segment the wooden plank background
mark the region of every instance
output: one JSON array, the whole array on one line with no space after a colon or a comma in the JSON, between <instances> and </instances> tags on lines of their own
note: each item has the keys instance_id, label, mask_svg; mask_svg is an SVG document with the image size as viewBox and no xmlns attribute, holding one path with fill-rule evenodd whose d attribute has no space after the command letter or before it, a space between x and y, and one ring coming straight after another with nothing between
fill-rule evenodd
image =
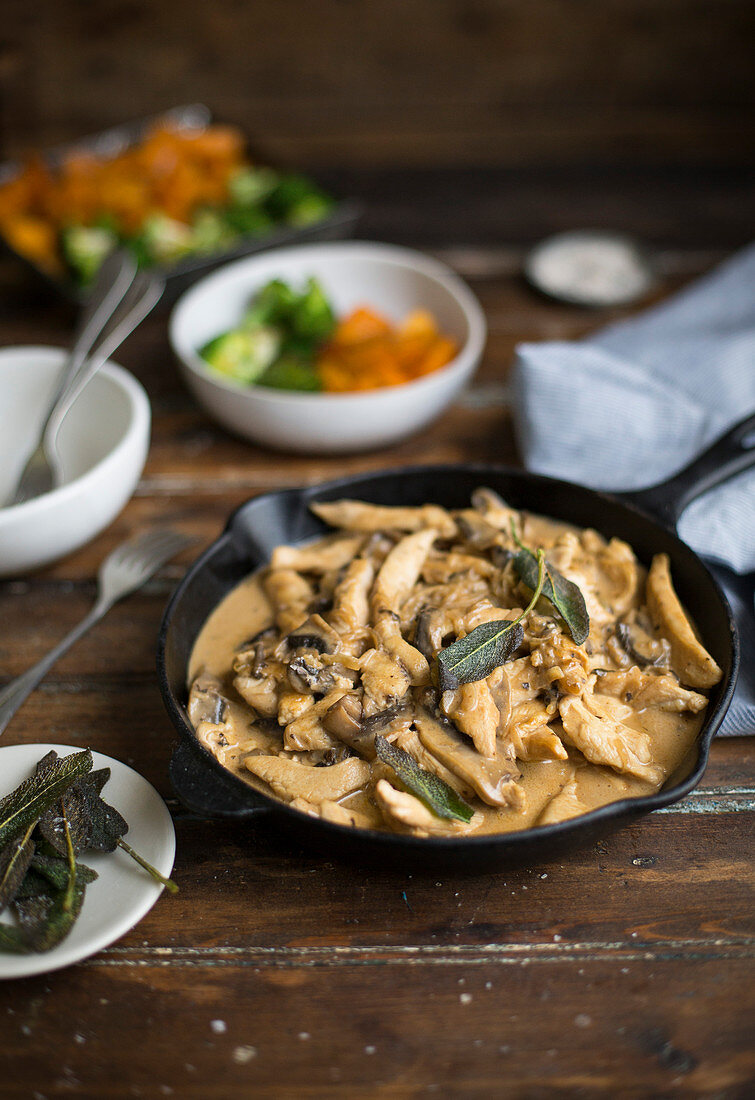
<instances>
[{"instance_id":1,"label":"wooden plank background","mask_svg":"<svg viewBox=\"0 0 755 1100\"><path fill-rule=\"evenodd\" d=\"M392 0L219 0L210 4L179 0L5 0L0 38L0 85L3 89L2 130L5 152L73 137L177 103L201 100L254 135L267 154L292 163L335 167L387 165L515 165L584 162L684 161L689 164L752 161L755 9L750 0Z\"/></svg>"}]
</instances>

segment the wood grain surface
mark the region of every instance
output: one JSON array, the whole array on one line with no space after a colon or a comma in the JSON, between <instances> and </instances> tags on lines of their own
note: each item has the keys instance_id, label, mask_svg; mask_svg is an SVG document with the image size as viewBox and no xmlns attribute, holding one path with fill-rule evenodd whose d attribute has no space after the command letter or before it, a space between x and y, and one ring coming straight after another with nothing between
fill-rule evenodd
<instances>
[{"instance_id":1,"label":"wood grain surface","mask_svg":"<svg viewBox=\"0 0 755 1100\"><path fill-rule=\"evenodd\" d=\"M32 577L0 583L0 673L10 679L38 658L83 615L94 597L96 565L120 539L160 521L193 535L196 545L111 613L57 665L7 728L5 744L51 741L91 746L131 763L166 796L177 823L179 896L164 898L122 941L61 973L0 985L0 1096L7 1098L220 1098L507 1097L749 1097L755 1087L752 1029L754 967L752 840L755 820L755 739L715 742L703 784L685 801L637 821L572 856L513 871L478 875L410 874L389 866L369 871L299 847L265 824L239 826L195 818L174 801L166 775L173 736L153 677L155 638L164 604L190 558L219 533L231 508L267 488L320 480L346 470L469 458L517 462L505 377L517 340L580 336L609 317L550 304L527 290L518 275L522 251L497 229L483 248L484 214L454 230L442 216L448 179L438 173L435 223L426 215L416 235L401 196L385 197L371 216L401 241L427 244L458 266L483 302L492 333L481 371L470 388L435 426L390 451L330 461L265 453L226 436L197 409L181 386L167 346L164 317L156 316L131 338L117 357L145 383L154 405L153 447L135 498L106 532L79 553ZM664 295L709 267L748 232L742 208L720 220L717 211L739 183L725 176L697 191L701 216L683 244L673 209L655 223ZM73 319L70 311L8 262L0 267L0 343L64 343ZM625 228L647 230L647 207L607 188L604 209L623 209ZM432 185L430 175L407 176L407 194ZM520 192L518 210L526 221L528 202Z\"/></svg>"},{"instance_id":2,"label":"wood grain surface","mask_svg":"<svg viewBox=\"0 0 755 1100\"><path fill-rule=\"evenodd\" d=\"M752 160L755 8L749 0L598 0L380 0L217 0L209 5L190 0L35 0L5 0L0 55L0 85L6 94L2 122L8 149L65 140L182 102L206 101L222 116L251 132L267 155L299 165L518 165L616 160L625 163L679 159L688 164Z\"/></svg>"}]
</instances>

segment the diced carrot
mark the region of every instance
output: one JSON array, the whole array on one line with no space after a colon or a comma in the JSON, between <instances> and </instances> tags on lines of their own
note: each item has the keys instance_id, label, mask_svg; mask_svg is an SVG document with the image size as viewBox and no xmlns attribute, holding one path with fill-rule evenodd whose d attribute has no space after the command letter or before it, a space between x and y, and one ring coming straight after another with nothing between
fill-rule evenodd
<instances>
[{"instance_id":1,"label":"diced carrot","mask_svg":"<svg viewBox=\"0 0 755 1100\"><path fill-rule=\"evenodd\" d=\"M427 310L414 310L396 327L369 307L361 307L339 321L331 341L319 353L318 366L323 387L328 392L360 392L402 384L444 366L456 353L456 343L448 337L439 335L435 318Z\"/></svg>"}]
</instances>

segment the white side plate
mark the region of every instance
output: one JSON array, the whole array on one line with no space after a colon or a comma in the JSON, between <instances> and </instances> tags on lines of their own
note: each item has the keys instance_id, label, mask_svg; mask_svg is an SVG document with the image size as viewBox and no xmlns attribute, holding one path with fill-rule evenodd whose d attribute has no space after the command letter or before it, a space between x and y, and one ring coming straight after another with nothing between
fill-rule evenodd
<instances>
[{"instance_id":1,"label":"white side plate","mask_svg":"<svg viewBox=\"0 0 755 1100\"><path fill-rule=\"evenodd\" d=\"M25 977L63 968L92 955L124 935L150 910L164 889L120 849L112 853L82 853L81 861L98 872L99 878L88 886L80 915L68 937L52 950L43 954L17 955L0 952L0 979ZM104 800L116 808L130 825L125 840L163 875L170 876L175 854L175 832L167 807L153 787L131 767L98 752L93 752L94 769L110 767L112 774L102 793ZM70 746L51 744L36 744L0 747L0 798L11 792L32 773L38 761L53 749L62 757L80 750ZM9 922L8 914L3 914L0 921Z\"/></svg>"}]
</instances>

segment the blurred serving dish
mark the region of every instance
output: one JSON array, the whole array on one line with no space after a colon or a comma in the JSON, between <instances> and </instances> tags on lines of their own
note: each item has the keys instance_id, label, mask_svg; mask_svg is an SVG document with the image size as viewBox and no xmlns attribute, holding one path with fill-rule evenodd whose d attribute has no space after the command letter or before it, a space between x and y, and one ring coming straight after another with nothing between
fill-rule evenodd
<instances>
[{"instance_id":1,"label":"blurred serving dish","mask_svg":"<svg viewBox=\"0 0 755 1100\"><path fill-rule=\"evenodd\" d=\"M63 477L60 487L19 505L0 507L0 576L20 575L53 562L85 544L111 522L132 495L141 474L148 452L151 420L148 397L139 383L122 368L108 361L77 398L62 423L57 439ZM38 436L40 425L67 353L63 349L31 346L0 349L0 502L6 501Z\"/></svg>"},{"instance_id":2,"label":"blurred serving dish","mask_svg":"<svg viewBox=\"0 0 755 1100\"><path fill-rule=\"evenodd\" d=\"M179 300L171 318L170 339L190 389L210 414L228 429L252 441L285 450L309 453L343 453L386 446L420 429L440 414L475 371L484 347L486 327L482 309L471 291L448 267L412 250L368 242L346 242L281 249L233 263L201 281ZM255 349L243 319L251 317L259 331L256 306L273 283L312 303L304 314L310 329L310 358L295 371L272 371L277 387L264 377L280 357L282 338L273 323ZM409 349L414 339L426 349L419 356ZM311 334L325 333L321 343ZM362 343L355 361L353 347ZM350 337L358 337L348 350Z\"/></svg>"},{"instance_id":3,"label":"blurred serving dish","mask_svg":"<svg viewBox=\"0 0 755 1100\"><path fill-rule=\"evenodd\" d=\"M358 214L355 205L340 203L309 177L268 166L251 154L244 136L238 128L213 124L207 107L197 105L179 108L157 117L118 127L0 169L0 233L7 247L68 295L83 296L104 256L120 245L131 249L141 266L158 267L169 274L169 290L178 291L197 274L228 258L289 241L329 239L350 234Z\"/></svg>"}]
</instances>

